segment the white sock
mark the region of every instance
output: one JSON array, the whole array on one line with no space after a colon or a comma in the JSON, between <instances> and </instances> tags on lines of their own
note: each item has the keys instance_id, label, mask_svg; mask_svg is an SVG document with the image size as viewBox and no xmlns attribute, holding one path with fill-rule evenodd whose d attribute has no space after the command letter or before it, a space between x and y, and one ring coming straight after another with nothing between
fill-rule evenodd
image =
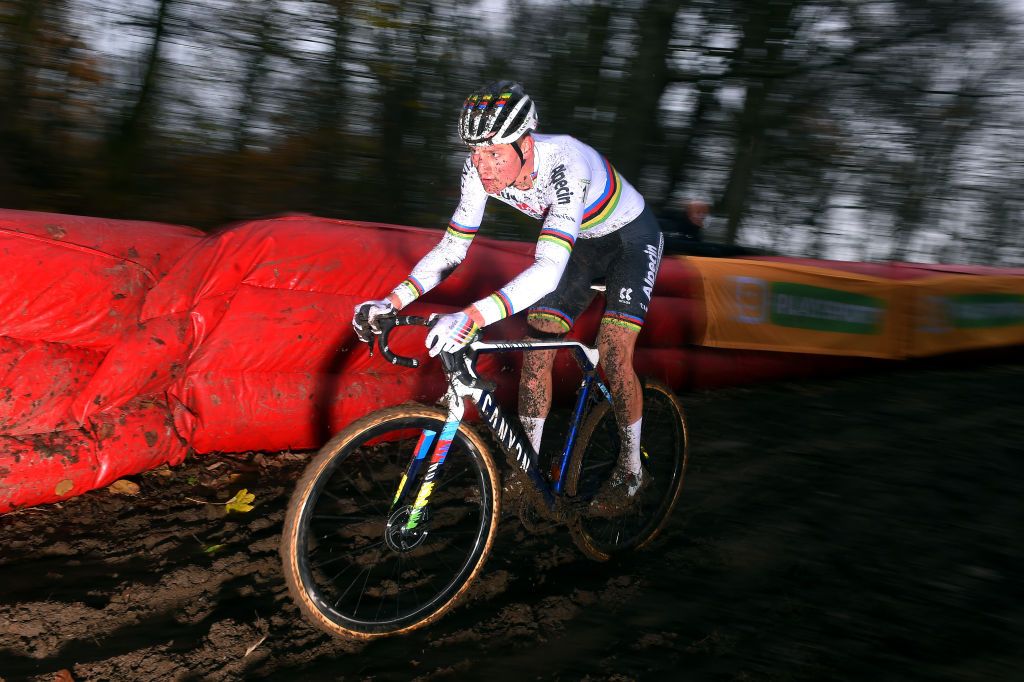
<instances>
[{"instance_id":1,"label":"white sock","mask_svg":"<svg viewBox=\"0 0 1024 682\"><path fill-rule=\"evenodd\" d=\"M539 453L544 425L546 417L531 417L519 416L527 436L535 452Z\"/></svg>"},{"instance_id":2,"label":"white sock","mask_svg":"<svg viewBox=\"0 0 1024 682\"><path fill-rule=\"evenodd\" d=\"M627 427L623 447L623 451L628 455L627 466L630 472L637 475L641 470L641 452L640 448L641 426L642 419L638 419L637 421Z\"/></svg>"}]
</instances>

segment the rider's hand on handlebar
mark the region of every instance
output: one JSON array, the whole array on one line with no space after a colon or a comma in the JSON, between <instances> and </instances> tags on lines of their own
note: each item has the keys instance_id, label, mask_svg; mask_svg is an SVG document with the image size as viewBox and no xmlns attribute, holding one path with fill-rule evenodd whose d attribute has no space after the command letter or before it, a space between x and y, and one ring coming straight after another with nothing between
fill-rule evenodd
<instances>
[{"instance_id":1,"label":"rider's hand on handlebar","mask_svg":"<svg viewBox=\"0 0 1024 682\"><path fill-rule=\"evenodd\" d=\"M394 313L395 309L390 300L369 300L355 306L352 324L358 338L365 343L370 342L374 334L380 334L380 330L376 325L377 318Z\"/></svg>"},{"instance_id":2,"label":"rider's hand on handlebar","mask_svg":"<svg viewBox=\"0 0 1024 682\"><path fill-rule=\"evenodd\" d=\"M425 345L430 356L434 357L443 351L451 353L460 350L468 344L479 330L479 326L464 312L441 315L432 315L431 320L433 324L425 339Z\"/></svg>"}]
</instances>

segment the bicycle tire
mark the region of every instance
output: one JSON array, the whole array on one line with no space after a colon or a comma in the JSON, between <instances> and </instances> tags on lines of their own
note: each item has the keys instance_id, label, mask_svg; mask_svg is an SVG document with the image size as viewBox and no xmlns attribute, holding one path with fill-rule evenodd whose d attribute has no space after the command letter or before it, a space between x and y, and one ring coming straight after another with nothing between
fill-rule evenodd
<instances>
[{"instance_id":1,"label":"bicycle tire","mask_svg":"<svg viewBox=\"0 0 1024 682\"><path fill-rule=\"evenodd\" d=\"M605 561L615 556L643 548L658 536L666 524L680 497L688 461L688 440L685 416L681 403L671 390L659 382L647 378L644 382L643 429L641 439L645 475L651 477L651 482L640 495L640 499L622 516L608 519L588 516L584 510L569 526L572 538L581 551L594 560ZM593 408L585 420L572 453L567 473L566 492L584 509L615 466L619 455L620 438L611 405L606 400Z\"/></svg>"},{"instance_id":2,"label":"bicycle tire","mask_svg":"<svg viewBox=\"0 0 1024 682\"><path fill-rule=\"evenodd\" d=\"M403 633L425 626L448 612L464 595L486 561L495 536L500 512L498 470L488 447L471 427L461 423L435 481L424 519L411 536L399 535L409 516L409 505L391 507L414 448L407 443L425 429L440 433L447 413L439 409L422 405L405 405L381 410L356 421L328 442L307 466L292 495L285 518L280 549L285 579L292 598L308 622L333 635L351 639L366 639ZM405 488L414 498L430 465L426 460ZM341 578L355 566L355 577Z\"/></svg>"}]
</instances>

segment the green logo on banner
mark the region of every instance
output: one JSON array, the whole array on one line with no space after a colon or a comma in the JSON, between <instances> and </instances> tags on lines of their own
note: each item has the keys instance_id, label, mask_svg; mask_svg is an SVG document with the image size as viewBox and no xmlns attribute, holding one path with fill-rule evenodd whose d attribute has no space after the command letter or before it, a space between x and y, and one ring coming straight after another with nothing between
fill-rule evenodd
<instances>
[{"instance_id":1,"label":"green logo on banner","mask_svg":"<svg viewBox=\"0 0 1024 682\"><path fill-rule=\"evenodd\" d=\"M834 289L784 282L772 282L770 288L770 322L778 326L853 334L880 334L887 305L883 299Z\"/></svg>"},{"instance_id":2,"label":"green logo on banner","mask_svg":"<svg viewBox=\"0 0 1024 682\"><path fill-rule=\"evenodd\" d=\"M1024 324L1024 295L990 293L992 294L969 294L943 297L944 308L948 321L952 327L962 329L1004 327Z\"/></svg>"}]
</instances>

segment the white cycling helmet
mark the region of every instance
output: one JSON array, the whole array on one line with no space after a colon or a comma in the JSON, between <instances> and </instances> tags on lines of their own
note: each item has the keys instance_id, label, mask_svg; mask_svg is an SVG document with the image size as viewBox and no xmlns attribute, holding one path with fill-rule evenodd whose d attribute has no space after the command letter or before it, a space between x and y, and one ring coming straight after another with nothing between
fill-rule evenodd
<instances>
[{"instance_id":1,"label":"white cycling helmet","mask_svg":"<svg viewBox=\"0 0 1024 682\"><path fill-rule=\"evenodd\" d=\"M476 91L465 100L459 120L459 135L468 146L481 146L514 143L527 132L537 129L537 117L535 105L519 83L512 81L498 81Z\"/></svg>"}]
</instances>

